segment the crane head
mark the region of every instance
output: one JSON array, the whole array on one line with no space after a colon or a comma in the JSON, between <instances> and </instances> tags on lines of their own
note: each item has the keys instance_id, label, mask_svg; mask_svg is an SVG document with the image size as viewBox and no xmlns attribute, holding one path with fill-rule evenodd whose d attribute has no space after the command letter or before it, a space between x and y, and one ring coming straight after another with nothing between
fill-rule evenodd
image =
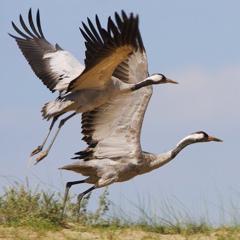
<instances>
[{"instance_id":1,"label":"crane head","mask_svg":"<svg viewBox=\"0 0 240 240\"><path fill-rule=\"evenodd\" d=\"M212 136L210 136L206 133L202 131L199 131L190 135L196 142L211 142L209 141L223 142L222 140Z\"/></svg>"},{"instance_id":2,"label":"crane head","mask_svg":"<svg viewBox=\"0 0 240 240\"><path fill-rule=\"evenodd\" d=\"M172 80L166 77L162 74L158 73L154 73L156 74L153 74L146 79L147 80L152 81L152 84L160 84L169 83L178 84L178 82Z\"/></svg>"}]
</instances>

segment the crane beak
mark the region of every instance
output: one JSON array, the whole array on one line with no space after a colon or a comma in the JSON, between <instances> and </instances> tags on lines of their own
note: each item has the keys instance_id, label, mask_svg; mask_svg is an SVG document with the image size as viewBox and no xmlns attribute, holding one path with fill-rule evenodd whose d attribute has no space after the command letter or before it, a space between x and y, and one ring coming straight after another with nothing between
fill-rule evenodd
<instances>
[{"instance_id":1,"label":"crane beak","mask_svg":"<svg viewBox=\"0 0 240 240\"><path fill-rule=\"evenodd\" d=\"M223 142L223 140L210 136L208 136L208 141L214 141L219 142Z\"/></svg>"},{"instance_id":2,"label":"crane beak","mask_svg":"<svg viewBox=\"0 0 240 240\"><path fill-rule=\"evenodd\" d=\"M168 78L166 78L166 83L170 83L177 84L179 83Z\"/></svg>"}]
</instances>

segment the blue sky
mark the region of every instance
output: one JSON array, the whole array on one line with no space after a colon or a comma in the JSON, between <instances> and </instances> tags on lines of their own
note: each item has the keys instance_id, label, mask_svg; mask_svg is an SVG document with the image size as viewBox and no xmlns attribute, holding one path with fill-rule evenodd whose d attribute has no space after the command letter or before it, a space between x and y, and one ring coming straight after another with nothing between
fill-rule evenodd
<instances>
[{"instance_id":1,"label":"blue sky","mask_svg":"<svg viewBox=\"0 0 240 240\"><path fill-rule=\"evenodd\" d=\"M70 163L74 153L86 147L81 140L80 115L66 123L60 133L48 157L36 166L32 165L28 169L29 153L40 144L50 123L42 120L40 110L45 103L54 99L57 95L50 92L33 73L14 41L7 33L15 34L10 23L14 21L19 27L19 13L27 20L28 9L31 7L34 15L39 8L44 36L53 44L57 43L63 48L71 52L83 64L85 50L84 41L79 30L82 21L86 22L87 17L94 20L96 13L105 27L108 16L113 16L115 11L120 12L123 8L127 13L132 12L140 15L140 30L147 53L150 73L161 72L166 76L179 82L179 85L166 85L154 86L154 93L145 116L141 139L143 150L156 153L165 152L173 147L183 138L190 133L202 130L216 137L223 139L223 143L204 143L192 145L185 149L171 162L163 167L148 174L140 176L128 182L115 184L109 187L109 199L126 209L131 208L130 202L138 203L139 198L151 198L160 203L165 195L178 200L199 216L204 212L204 204L208 205L211 218L218 220L222 201L225 205L225 210L230 212L233 205L230 201L239 206L240 152L239 126L240 114L240 26L240 1L168 1L47 1L7 1L0 2L1 24L0 68L1 84L1 117L0 121L1 143L0 193L4 192L2 187L10 186L15 179L25 183L27 177L31 188L41 183L41 187L64 192L65 182L82 179L82 177L73 172L61 171L57 168ZM86 185L71 188L71 194L80 193L91 186ZM93 191L92 206L96 205L98 196L104 189Z\"/></svg>"}]
</instances>

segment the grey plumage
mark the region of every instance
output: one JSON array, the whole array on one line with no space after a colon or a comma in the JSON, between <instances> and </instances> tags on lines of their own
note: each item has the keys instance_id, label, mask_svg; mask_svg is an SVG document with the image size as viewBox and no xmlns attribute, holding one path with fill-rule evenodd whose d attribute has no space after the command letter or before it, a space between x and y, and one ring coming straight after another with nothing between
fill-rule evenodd
<instances>
[{"instance_id":1,"label":"grey plumage","mask_svg":"<svg viewBox=\"0 0 240 240\"><path fill-rule=\"evenodd\" d=\"M171 150L162 154L154 154L142 151L140 143L140 135L142 120L138 123L134 124L134 122L138 122L133 113L132 115L128 115L128 121L122 120L127 116L115 119L118 123L117 127L114 127L114 132L118 133L112 137L108 137L101 131L95 129L95 131L92 135L96 134L98 141L94 143L94 146L91 146L91 142L88 142L89 146L86 150L77 153L79 160L71 164L65 166L59 169L74 171L88 177L84 180L72 182L68 182L66 186L65 194L64 207L66 202L69 190L72 185L83 183L95 184L90 188L78 195L79 207L82 198L86 194L97 188L107 186L116 182L122 182L127 181L139 175L144 174L163 166L176 157L179 152L187 146L194 143L215 141L218 142L223 142L220 139L210 136L204 132L200 131L189 135L183 139ZM146 109L147 104L141 109L139 109L138 114L142 111L143 115ZM119 122L125 122L124 126L128 126L131 128L122 130L123 125ZM101 125L96 118L96 125ZM125 135L125 140L121 139ZM109 142L104 139L112 140ZM109 123L110 125L113 121L113 119ZM138 102L136 98L135 104ZM132 127L135 125L136 128Z\"/></svg>"},{"instance_id":2,"label":"grey plumage","mask_svg":"<svg viewBox=\"0 0 240 240\"><path fill-rule=\"evenodd\" d=\"M147 61L144 48L138 26L138 16L129 15L129 17L122 11L122 17L115 13L115 23L109 17L107 30L103 29L97 16L96 17L96 28L88 18L88 26L83 23L83 29L80 29L85 41L86 49L85 68L68 52L64 50L58 45L51 45L45 38L41 29L39 10L36 17L37 28L35 27L30 9L28 16L30 30L25 24L20 14L20 23L25 33L18 29L14 23L12 23L14 29L21 37L14 36L10 34L16 41L20 49L35 73L52 92L59 91L59 96L55 101L45 104L42 110L43 118L48 120L53 118L52 122L43 143L31 153L31 157L41 151L55 123L61 115L70 111L74 111L71 115L61 120L53 139L50 143L48 149L40 154L40 156L36 159L36 163L42 160L48 153L63 124L69 119L78 113L83 113L94 109L119 95L134 91L147 85L164 83L168 82L177 83L160 74L156 74L148 78L148 72L140 75L142 79L139 78L136 87L127 77L125 71L126 63L136 51L143 57L139 60Z\"/></svg>"},{"instance_id":3,"label":"grey plumage","mask_svg":"<svg viewBox=\"0 0 240 240\"><path fill-rule=\"evenodd\" d=\"M83 140L89 145L85 150L77 152L74 158L79 160L60 169L73 171L87 177L85 180L67 183L65 195L65 202L71 185L82 183L94 184L94 186L79 195L78 199L80 203L83 196L96 188L100 188L111 184L115 182L122 182L133 178L138 175L146 173L162 166L173 159L180 151L188 145L199 142L217 141L219 142L222 140L209 136L203 132L199 132L189 135L177 144L177 146L167 153L161 154L153 154L142 151L140 140L141 130L144 117L148 104L152 94L152 86L150 85L133 92L118 96L95 109L82 114L82 126ZM120 64L115 71L117 74L120 70L129 83L137 85L142 79L148 79L148 68L145 51L135 50L129 58Z\"/></svg>"},{"instance_id":4,"label":"grey plumage","mask_svg":"<svg viewBox=\"0 0 240 240\"><path fill-rule=\"evenodd\" d=\"M21 25L23 29L26 33L22 32L12 21L12 25L14 29L20 36L20 37L15 36L11 34L8 34L15 39L20 49L27 60L32 69L35 73L42 81L50 91L55 92L58 85L64 81L69 82L79 76L84 69L84 66L76 60L72 54L68 52L63 50L58 44L53 45L46 40L43 34L40 21L40 14L38 9L36 17L37 28L35 27L32 16L31 9L30 9L28 14L28 18L30 29L26 26L21 14L19 18Z\"/></svg>"}]
</instances>

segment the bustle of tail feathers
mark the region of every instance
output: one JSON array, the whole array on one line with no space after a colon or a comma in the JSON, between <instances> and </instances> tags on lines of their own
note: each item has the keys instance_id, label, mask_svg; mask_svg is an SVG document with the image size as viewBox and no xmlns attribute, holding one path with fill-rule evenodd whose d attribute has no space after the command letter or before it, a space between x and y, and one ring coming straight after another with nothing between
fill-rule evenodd
<instances>
[{"instance_id":1,"label":"bustle of tail feathers","mask_svg":"<svg viewBox=\"0 0 240 240\"><path fill-rule=\"evenodd\" d=\"M42 116L43 118L48 120L63 113L67 112L69 111L65 109L73 103L73 102L69 100L58 99L58 100L53 101L45 104L42 109L41 112L42 112Z\"/></svg>"}]
</instances>

